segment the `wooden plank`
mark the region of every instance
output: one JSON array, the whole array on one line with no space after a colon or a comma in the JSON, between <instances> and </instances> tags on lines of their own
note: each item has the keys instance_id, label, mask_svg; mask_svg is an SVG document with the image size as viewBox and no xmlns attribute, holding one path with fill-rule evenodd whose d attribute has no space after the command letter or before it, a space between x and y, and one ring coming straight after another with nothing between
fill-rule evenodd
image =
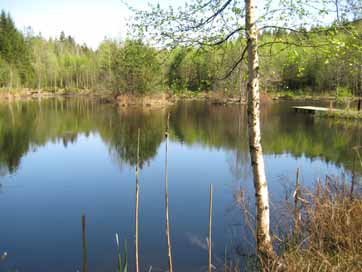
<instances>
[{"instance_id":1,"label":"wooden plank","mask_svg":"<svg viewBox=\"0 0 362 272\"><path fill-rule=\"evenodd\" d=\"M307 106L293 106L292 108L296 110L297 111L303 111L312 113L319 112L326 112L330 111L334 112L341 111L340 109L330 108L323 107Z\"/></svg>"}]
</instances>

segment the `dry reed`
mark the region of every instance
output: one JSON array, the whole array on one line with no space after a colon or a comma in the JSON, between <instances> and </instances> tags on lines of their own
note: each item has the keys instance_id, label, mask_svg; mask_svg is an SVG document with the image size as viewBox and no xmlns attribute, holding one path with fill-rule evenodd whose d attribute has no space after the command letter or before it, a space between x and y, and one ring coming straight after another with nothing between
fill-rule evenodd
<instances>
[{"instance_id":1,"label":"dry reed","mask_svg":"<svg viewBox=\"0 0 362 272\"><path fill-rule=\"evenodd\" d=\"M166 229L167 250L169 272L173 272L173 264L172 259L171 242L170 233L169 214L169 210L168 189L168 136L169 120L170 116L168 113L167 119L165 137L165 209Z\"/></svg>"},{"instance_id":2,"label":"dry reed","mask_svg":"<svg viewBox=\"0 0 362 272\"><path fill-rule=\"evenodd\" d=\"M139 163L140 143L140 129L138 129L137 146L137 153L136 172L136 196L135 215L135 272L139 272Z\"/></svg>"},{"instance_id":3,"label":"dry reed","mask_svg":"<svg viewBox=\"0 0 362 272\"><path fill-rule=\"evenodd\" d=\"M83 264L82 270L83 272L87 272L88 271L87 256L87 249L86 232L86 218L84 214L83 213L81 221L82 225L82 240Z\"/></svg>"},{"instance_id":4,"label":"dry reed","mask_svg":"<svg viewBox=\"0 0 362 272\"><path fill-rule=\"evenodd\" d=\"M213 186L211 183L209 191L209 220L208 239L208 272L211 272L212 270L212 222L213 204Z\"/></svg>"},{"instance_id":5,"label":"dry reed","mask_svg":"<svg viewBox=\"0 0 362 272\"><path fill-rule=\"evenodd\" d=\"M333 178L327 177L325 183L318 182L314 190L304 190L301 200L301 211L302 215L299 227L299 242L295 243L294 236L285 238L285 251L280 254L279 262L284 264L283 269L273 267L273 271L362 271L362 195L356 191L352 199L350 185Z\"/></svg>"}]
</instances>

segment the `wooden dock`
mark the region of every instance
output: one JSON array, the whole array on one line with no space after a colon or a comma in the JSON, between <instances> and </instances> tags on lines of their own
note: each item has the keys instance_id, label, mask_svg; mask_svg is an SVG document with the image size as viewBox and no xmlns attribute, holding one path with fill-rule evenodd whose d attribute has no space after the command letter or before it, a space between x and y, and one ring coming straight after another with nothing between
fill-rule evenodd
<instances>
[{"instance_id":1,"label":"wooden dock","mask_svg":"<svg viewBox=\"0 0 362 272\"><path fill-rule=\"evenodd\" d=\"M307 106L293 106L292 108L297 112L302 112L311 114L315 114L317 112L324 112L322 113L329 112L337 112L341 111L340 109L330 108L323 107Z\"/></svg>"}]
</instances>

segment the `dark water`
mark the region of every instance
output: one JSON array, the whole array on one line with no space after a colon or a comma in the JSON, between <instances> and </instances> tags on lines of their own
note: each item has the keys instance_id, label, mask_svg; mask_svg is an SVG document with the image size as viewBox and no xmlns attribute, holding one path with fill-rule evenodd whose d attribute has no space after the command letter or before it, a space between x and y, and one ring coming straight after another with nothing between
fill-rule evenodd
<instances>
[{"instance_id":1,"label":"dark water","mask_svg":"<svg viewBox=\"0 0 362 272\"><path fill-rule=\"evenodd\" d=\"M165 271L167 267L166 243L164 231L164 170L165 148L164 135L167 110L119 109L113 105L101 104L86 99L38 101L0 105L0 254L6 251L9 255L0 265L0 271L81 271L82 262L81 215L86 214L89 271L115 271L116 264L115 233L118 232L122 241L127 239L130 272L133 268L134 245L135 171L137 143L137 129L141 129L140 216L140 257L142 272L153 266L152 271ZM208 187L211 182L214 186L214 262L217 267L222 268L225 247L231 252L252 254L252 246L243 241L243 235L248 235L243 226L241 211L235 203L235 194L242 188L247 191L252 203L252 179L248 153L245 106L218 106L189 102L171 107L169 155L169 186L171 237L176 271L205 271L207 263L206 239L208 228ZM333 175L350 180L353 157L352 147L361 143L361 128L359 124L342 121L338 123L294 113L290 108L290 103L263 104L262 119L263 143L267 174L273 203L278 203L290 194L297 166L301 168L303 185L312 186L318 177ZM273 218L278 215L277 209L272 209Z\"/></svg>"}]
</instances>

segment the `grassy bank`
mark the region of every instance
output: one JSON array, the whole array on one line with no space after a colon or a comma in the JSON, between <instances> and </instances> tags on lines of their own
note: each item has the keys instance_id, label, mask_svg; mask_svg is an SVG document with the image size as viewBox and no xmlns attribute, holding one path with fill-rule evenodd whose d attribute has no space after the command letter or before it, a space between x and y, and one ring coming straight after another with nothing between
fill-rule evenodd
<instances>
[{"instance_id":1,"label":"grassy bank","mask_svg":"<svg viewBox=\"0 0 362 272\"><path fill-rule=\"evenodd\" d=\"M231 92L210 91L208 92L204 91L196 92L186 90L178 92L172 92L169 90L148 92L143 94L132 92L118 93L110 91L104 90L80 89L43 89L39 90L31 89L14 89L2 88L0 91L0 101L28 100L33 99L59 97L74 96L102 97L104 101L113 102L118 103L121 107L136 106L165 106L173 104L179 100L195 100L206 101L212 104L218 105L222 105L236 103L240 103L240 97L237 93Z\"/></svg>"},{"instance_id":2,"label":"grassy bank","mask_svg":"<svg viewBox=\"0 0 362 272\"><path fill-rule=\"evenodd\" d=\"M335 100L335 95L331 92L325 92L321 93L319 92L317 93L300 90L293 91L291 90L268 90L264 92L274 100L284 99L291 100Z\"/></svg>"},{"instance_id":3,"label":"grassy bank","mask_svg":"<svg viewBox=\"0 0 362 272\"><path fill-rule=\"evenodd\" d=\"M346 110L331 111L323 112L319 112L318 115L322 117L332 118L337 119L343 119L358 120L362 120L362 111L353 110L349 109L344 109Z\"/></svg>"},{"instance_id":4,"label":"grassy bank","mask_svg":"<svg viewBox=\"0 0 362 272\"><path fill-rule=\"evenodd\" d=\"M0 101L26 100L32 99L45 98L57 97L68 96L109 96L113 93L109 91L98 91L87 89L41 89L39 90L23 88L19 89L13 89L9 90L8 88L2 88L0 91Z\"/></svg>"},{"instance_id":5,"label":"grassy bank","mask_svg":"<svg viewBox=\"0 0 362 272\"><path fill-rule=\"evenodd\" d=\"M323 92L317 92L306 90L301 90L279 89L269 89L264 92L275 100L281 99L296 100L327 100L334 101L337 103L346 103L349 101L353 101L359 98L354 96L348 91L341 91L337 92L334 90L327 90Z\"/></svg>"},{"instance_id":6,"label":"grassy bank","mask_svg":"<svg viewBox=\"0 0 362 272\"><path fill-rule=\"evenodd\" d=\"M257 257L252 257L251 265L247 267L233 266L229 271L270 271L274 272L325 271L362 271L362 189L359 177L352 172L352 180L348 181L343 177L326 176L324 180L318 179L312 187L303 187L300 182L300 174L298 169L295 184L287 188L285 199L271 205L278 208L271 213L275 225L273 229L274 245L278 256L268 264L263 264L259 262ZM235 193L235 199L243 213L244 221L244 227L250 229L252 233L255 227L255 220L247 199L242 196L246 194L242 191ZM355 149L356 157L354 164L362 164L359 149Z\"/></svg>"},{"instance_id":7,"label":"grassy bank","mask_svg":"<svg viewBox=\"0 0 362 272\"><path fill-rule=\"evenodd\" d=\"M286 271L362 271L362 196L355 186L354 182L350 185L327 177L324 183L318 182L313 190L304 189L300 194L296 200L297 206L293 206L294 221L294 229L287 237L283 245L284 249L279 260L286 265ZM275 271L281 271L276 268Z\"/></svg>"}]
</instances>

